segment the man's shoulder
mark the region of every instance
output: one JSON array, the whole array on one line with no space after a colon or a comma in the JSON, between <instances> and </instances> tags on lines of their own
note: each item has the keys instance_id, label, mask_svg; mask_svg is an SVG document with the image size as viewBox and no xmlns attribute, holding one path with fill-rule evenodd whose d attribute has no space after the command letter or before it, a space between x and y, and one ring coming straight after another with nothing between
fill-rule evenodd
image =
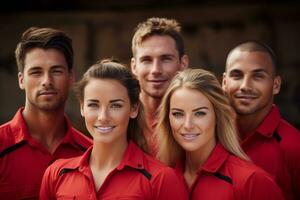
<instances>
[{"instance_id":1,"label":"man's shoulder","mask_svg":"<svg viewBox=\"0 0 300 200\"><path fill-rule=\"evenodd\" d=\"M92 144L92 139L88 137L78 130L72 126L71 125L70 129L72 133L73 137L76 142L77 143L85 148L87 148L91 146Z\"/></svg>"},{"instance_id":2,"label":"man's shoulder","mask_svg":"<svg viewBox=\"0 0 300 200\"><path fill-rule=\"evenodd\" d=\"M300 154L300 147L299 149L300 141L300 134L299 130L286 121L287 120L282 119L279 124L276 130L277 134L281 137L281 141L280 142L281 146L285 148L286 149L294 149L298 151Z\"/></svg>"},{"instance_id":3,"label":"man's shoulder","mask_svg":"<svg viewBox=\"0 0 300 200\"><path fill-rule=\"evenodd\" d=\"M16 144L15 143L15 139L13 134L12 133L10 123L11 123L10 121L5 123L0 126L0 152L1 152L12 145Z\"/></svg>"}]
</instances>

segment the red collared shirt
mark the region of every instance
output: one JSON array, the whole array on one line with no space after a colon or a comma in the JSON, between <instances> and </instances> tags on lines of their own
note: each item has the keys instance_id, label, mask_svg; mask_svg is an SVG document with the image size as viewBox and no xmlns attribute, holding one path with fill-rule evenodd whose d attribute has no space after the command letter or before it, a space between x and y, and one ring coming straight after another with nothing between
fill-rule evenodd
<instances>
[{"instance_id":1,"label":"red collared shirt","mask_svg":"<svg viewBox=\"0 0 300 200\"><path fill-rule=\"evenodd\" d=\"M264 200L269 199L276 200L283 199L282 194L280 189L269 175L264 171L248 161L245 161L229 153L225 150L221 144L217 144L211 153L208 159L198 171L196 179L190 188L186 185L186 189L189 193L189 199L194 200ZM176 166L176 170L183 181L184 181L183 172L184 172L183 163L178 163Z\"/></svg>"},{"instance_id":2,"label":"red collared shirt","mask_svg":"<svg viewBox=\"0 0 300 200\"><path fill-rule=\"evenodd\" d=\"M180 182L173 169L165 166L158 161L145 154L132 142L130 142L122 160L118 167L109 173L98 192L95 189L92 173L88 163L92 148L92 146L84 155L75 158L58 160L49 167L46 171L43 178L40 195L40 199L75 199L94 200L99 199L103 200L122 199L139 200L137 199L150 200L163 200L174 199L183 200L187 199L182 182Z\"/></svg>"},{"instance_id":3,"label":"red collared shirt","mask_svg":"<svg viewBox=\"0 0 300 200\"><path fill-rule=\"evenodd\" d=\"M158 151L158 149L157 138L155 134L154 134L157 123L157 120L155 119L149 123L151 124L147 126L143 129L143 134L145 137L147 143L148 149L148 154L155 158Z\"/></svg>"},{"instance_id":4,"label":"red collared shirt","mask_svg":"<svg viewBox=\"0 0 300 200\"><path fill-rule=\"evenodd\" d=\"M37 199L39 195L40 184L41 184L43 174L47 167L55 160L59 158L67 158L82 155L85 150L92 144L91 140L72 127L66 117L65 121L67 122L67 133L53 154L51 154L40 144L31 137L26 126L22 113L23 109L19 109L19 110L11 121L0 126L0 199L14 200L17 199Z\"/></svg>"},{"instance_id":5,"label":"red collared shirt","mask_svg":"<svg viewBox=\"0 0 300 200\"><path fill-rule=\"evenodd\" d=\"M279 111L276 106L273 105L272 109L259 126L253 133L249 133L247 138L241 143L244 150L254 163L261 167L273 176L285 195L286 199L300 199L300 134L298 130L281 118Z\"/></svg>"}]
</instances>

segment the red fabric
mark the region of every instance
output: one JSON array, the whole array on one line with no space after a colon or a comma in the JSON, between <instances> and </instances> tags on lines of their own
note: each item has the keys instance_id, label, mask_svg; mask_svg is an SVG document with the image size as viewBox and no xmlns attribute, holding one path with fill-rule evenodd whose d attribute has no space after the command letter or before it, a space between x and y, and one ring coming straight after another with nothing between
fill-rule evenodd
<instances>
[{"instance_id":1,"label":"red fabric","mask_svg":"<svg viewBox=\"0 0 300 200\"><path fill-rule=\"evenodd\" d=\"M269 199L276 200L283 199L282 194L280 189L269 175L264 171L253 164L230 154L224 149L222 145L217 144L208 159L204 164L202 168L198 170L197 178L190 188L186 185L186 191L188 191L191 200L234 200L264 200ZM183 171L184 173L183 163L178 163L176 166L176 171L184 182Z\"/></svg>"},{"instance_id":2,"label":"red fabric","mask_svg":"<svg viewBox=\"0 0 300 200\"><path fill-rule=\"evenodd\" d=\"M300 134L298 130L281 118L279 111L276 106L273 106L271 110L257 129L252 133L248 133L249 136L241 143L244 150L254 163L261 167L273 176L278 184L282 189L287 200L288 199L300 199ZM280 142L276 137L276 131L279 136Z\"/></svg>"},{"instance_id":3,"label":"red fabric","mask_svg":"<svg viewBox=\"0 0 300 200\"><path fill-rule=\"evenodd\" d=\"M155 134L154 134L157 123L157 120L155 120L151 122L151 127L146 127L143 129L143 133L145 137L148 147L148 152L151 156L155 158L158 151L158 149L157 138Z\"/></svg>"},{"instance_id":4,"label":"red fabric","mask_svg":"<svg viewBox=\"0 0 300 200\"><path fill-rule=\"evenodd\" d=\"M92 147L82 156L75 158L59 160L52 164L46 171L43 178L40 195L40 199L58 199L63 197L66 199L99 199L103 200L114 199L146 199L150 200L161 199L161 200L174 199L184 200L188 198L184 191L184 187L172 169L163 165L144 153L132 142L130 142L123 158L118 167L109 173L99 191L95 191L92 173L88 163ZM138 170L146 170L151 176L150 180ZM64 169L69 171L61 174Z\"/></svg>"},{"instance_id":5,"label":"red fabric","mask_svg":"<svg viewBox=\"0 0 300 200\"><path fill-rule=\"evenodd\" d=\"M67 133L53 154L50 153L30 136L24 120L22 114L23 109L20 109L11 121L0 126L0 154L6 151L11 147L15 147L22 143L19 147L10 152L0 156L0 199L7 199L11 200L18 199L37 199L39 195L39 191L42 178L44 172L48 166L50 164L58 158L67 158L81 155L92 143L90 139L82 134L71 126L67 119L66 120L68 129Z\"/></svg>"}]
</instances>

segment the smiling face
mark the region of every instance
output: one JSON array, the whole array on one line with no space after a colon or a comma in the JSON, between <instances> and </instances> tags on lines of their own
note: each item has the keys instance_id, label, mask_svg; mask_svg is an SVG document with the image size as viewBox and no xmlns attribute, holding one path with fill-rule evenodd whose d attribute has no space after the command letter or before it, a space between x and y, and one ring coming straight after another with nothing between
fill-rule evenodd
<instances>
[{"instance_id":1,"label":"smiling face","mask_svg":"<svg viewBox=\"0 0 300 200\"><path fill-rule=\"evenodd\" d=\"M55 49L48 49L34 48L27 52L24 62L24 71L18 73L19 85L21 89L25 90L26 96L26 108L31 109L37 109L46 111L50 111L64 108L65 102L68 96L69 88L73 81L73 73L68 71L67 63L63 54L59 51Z\"/></svg>"},{"instance_id":2,"label":"smiling face","mask_svg":"<svg viewBox=\"0 0 300 200\"><path fill-rule=\"evenodd\" d=\"M122 144L127 141L127 129L130 118L134 118L137 116L138 112L137 106L132 106L129 99L128 95L127 90L121 83L116 80L110 79L100 79L92 78L84 88L83 102L81 104L81 113L85 120L86 125L87 129L92 136L95 142L106 143L115 143Z\"/></svg>"},{"instance_id":3,"label":"smiling face","mask_svg":"<svg viewBox=\"0 0 300 200\"><path fill-rule=\"evenodd\" d=\"M223 78L223 89L228 95L230 99L231 104L239 116L240 115L251 115L256 116L257 114L261 114L266 115L269 111L273 103L273 96L278 93L279 93L281 80L279 76L274 76L273 63L270 57L267 53L263 52L256 51L252 52L236 50L229 55L227 63L226 72Z\"/></svg>"},{"instance_id":4,"label":"smiling face","mask_svg":"<svg viewBox=\"0 0 300 200\"><path fill-rule=\"evenodd\" d=\"M169 120L173 135L178 144L187 152L193 152L199 150L203 152L210 152L216 144L216 136L215 134L216 118L213 106L206 96L199 91L198 90L185 88L176 89L170 99L170 105Z\"/></svg>"},{"instance_id":5,"label":"smiling face","mask_svg":"<svg viewBox=\"0 0 300 200\"><path fill-rule=\"evenodd\" d=\"M188 64L188 59L186 55L180 58L174 39L169 36L164 36L154 35L145 39L141 44L136 47L136 54L134 58L132 58L131 65L132 71L139 81L141 86L142 91L142 95L146 95L155 98L162 98L162 97L170 83L171 79L173 78L177 71L182 70L186 68Z\"/></svg>"}]
</instances>

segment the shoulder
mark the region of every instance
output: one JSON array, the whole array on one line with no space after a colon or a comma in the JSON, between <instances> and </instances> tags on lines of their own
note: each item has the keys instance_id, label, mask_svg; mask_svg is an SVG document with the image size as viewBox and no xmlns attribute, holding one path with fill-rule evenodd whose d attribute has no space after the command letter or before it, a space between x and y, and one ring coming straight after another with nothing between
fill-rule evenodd
<instances>
[{"instance_id":1,"label":"shoulder","mask_svg":"<svg viewBox=\"0 0 300 200\"><path fill-rule=\"evenodd\" d=\"M288 152L289 153L297 152L297 154L299 153L300 155L300 150L299 146L300 142L300 134L299 130L298 130L286 121L283 118L280 122L279 126L278 126L276 131L280 138L280 139L279 143L283 150Z\"/></svg>"},{"instance_id":2,"label":"shoulder","mask_svg":"<svg viewBox=\"0 0 300 200\"><path fill-rule=\"evenodd\" d=\"M88 137L72 126L70 126L70 130L72 133L73 137L76 142L77 143L82 146L82 147L86 149L92 145L92 139Z\"/></svg>"},{"instance_id":3,"label":"shoulder","mask_svg":"<svg viewBox=\"0 0 300 200\"><path fill-rule=\"evenodd\" d=\"M247 180L253 176L259 175L260 176L264 176L268 177L269 176L265 171L254 164L250 161L247 161L239 158L233 155L230 155L226 163L226 167L225 171L231 175L234 180L232 181L242 183L247 181Z\"/></svg>"},{"instance_id":4,"label":"shoulder","mask_svg":"<svg viewBox=\"0 0 300 200\"><path fill-rule=\"evenodd\" d=\"M8 148L15 145L16 144L14 135L13 134L11 129L10 122L8 122L0 126L0 154Z\"/></svg>"},{"instance_id":5,"label":"shoulder","mask_svg":"<svg viewBox=\"0 0 300 200\"><path fill-rule=\"evenodd\" d=\"M163 173L169 173L168 171L172 170L171 169L171 168L167 166L158 160L145 153L143 153L144 155L145 168L150 172L155 175Z\"/></svg>"},{"instance_id":6,"label":"shoulder","mask_svg":"<svg viewBox=\"0 0 300 200\"><path fill-rule=\"evenodd\" d=\"M232 157L230 163L228 164L229 168L231 174L233 179L233 183L236 187L238 194L242 195L242 199L282 199L282 194L281 190L270 175L262 169L252 163L248 161L243 160L234 156L230 156Z\"/></svg>"},{"instance_id":7,"label":"shoulder","mask_svg":"<svg viewBox=\"0 0 300 200\"><path fill-rule=\"evenodd\" d=\"M79 163L82 156L77 156L79 157L75 157L64 159L59 159L57 160L49 166L46 170L45 174L48 174L45 176L50 176L53 178L57 178L63 174L70 171L77 169L78 163Z\"/></svg>"},{"instance_id":8,"label":"shoulder","mask_svg":"<svg viewBox=\"0 0 300 200\"><path fill-rule=\"evenodd\" d=\"M169 167L152 157L148 155L145 155L145 161L146 161L145 165L145 169L151 174L152 178L151 177L152 182L160 181L164 180L166 182L173 182L174 185L177 181L178 183L178 177L174 169Z\"/></svg>"}]
</instances>

